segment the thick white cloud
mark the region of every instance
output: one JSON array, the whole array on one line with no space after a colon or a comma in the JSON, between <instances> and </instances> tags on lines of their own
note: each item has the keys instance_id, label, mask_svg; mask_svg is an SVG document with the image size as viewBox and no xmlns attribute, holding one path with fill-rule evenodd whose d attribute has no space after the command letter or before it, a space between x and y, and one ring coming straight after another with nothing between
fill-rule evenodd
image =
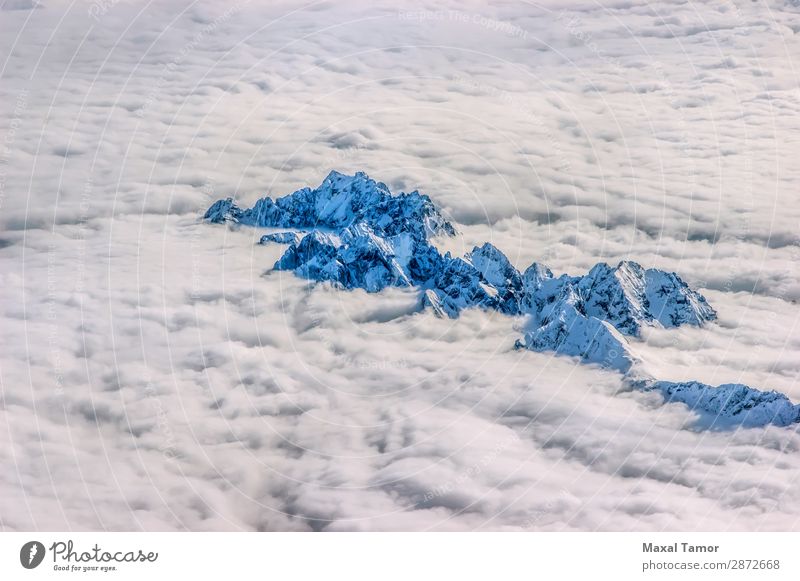
<instances>
[{"instance_id":1,"label":"thick white cloud","mask_svg":"<svg viewBox=\"0 0 800 581\"><path fill-rule=\"evenodd\" d=\"M649 332L637 347L661 378L744 383L800 398L797 276L800 172L796 160L800 102L793 56L798 54L798 10L788 3L519 3L271 3L5 2L0 20L0 334L5 350L0 362L0 526L6 529L284 530L485 529L535 530L797 529L800 504L795 478L800 440L794 428L699 432L684 407L660 405L657 396L623 391L619 377L560 357L512 350L523 321L472 311L453 322L417 312L413 292L344 292L268 271L281 248L256 246L257 232L202 225L197 217L214 198L235 194L245 202L319 183L329 169L363 170L395 189L423 189L460 225L461 236L440 244L458 253L491 240L520 268L540 259L559 272L580 273L597 261L629 258L676 272L705 291L721 320L708 328Z\"/></svg>"}]
</instances>

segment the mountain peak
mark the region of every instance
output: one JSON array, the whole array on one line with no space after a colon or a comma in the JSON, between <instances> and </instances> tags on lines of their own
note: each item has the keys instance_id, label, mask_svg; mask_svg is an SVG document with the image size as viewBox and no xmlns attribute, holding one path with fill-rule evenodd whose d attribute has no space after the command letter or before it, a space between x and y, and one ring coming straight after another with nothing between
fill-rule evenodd
<instances>
[{"instance_id":1,"label":"mountain peak","mask_svg":"<svg viewBox=\"0 0 800 581\"><path fill-rule=\"evenodd\" d=\"M231 198L216 201L205 213L204 219L213 223L236 223L248 226L286 228L304 230L323 228L338 232L360 222L367 224L379 235L392 236L403 233L409 233L424 238L440 235L455 236L455 230L450 222L444 218L428 196L414 192L410 194L393 195L384 183L373 180L365 172L357 172L351 176L333 170L316 189L303 188L283 197L274 199L267 197L258 200L251 209L241 209Z\"/></svg>"}]
</instances>

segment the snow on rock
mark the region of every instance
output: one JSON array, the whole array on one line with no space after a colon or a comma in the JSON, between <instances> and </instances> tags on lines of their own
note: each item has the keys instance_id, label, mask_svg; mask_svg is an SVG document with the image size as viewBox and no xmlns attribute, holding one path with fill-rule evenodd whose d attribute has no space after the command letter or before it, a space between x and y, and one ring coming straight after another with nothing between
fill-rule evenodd
<instances>
[{"instance_id":1,"label":"snow on rock","mask_svg":"<svg viewBox=\"0 0 800 581\"><path fill-rule=\"evenodd\" d=\"M702 295L693 290L675 273L667 273L654 269L649 269L645 272L646 280L646 295L649 305L649 311L655 319L663 326L668 328L680 326L684 324L699 326L708 321L712 321L717 318L717 314Z\"/></svg>"},{"instance_id":2,"label":"snow on rock","mask_svg":"<svg viewBox=\"0 0 800 581\"><path fill-rule=\"evenodd\" d=\"M577 291L583 300L583 305L587 314L608 321L621 332L627 335L639 336L640 326L653 320L646 297L644 269L636 262L621 262L618 267L612 268L604 263L597 264L576 283Z\"/></svg>"},{"instance_id":3,"label":"snow on rock","mask_svg":"<svg viewBox=\"0 0 800 581\"><path fill-rule=\"evenodd\" d=\"M623 261L615 269L604 263L597 265L576 283L577 289L584 302L584 308L587 314L609 322L626 335L639 336L642 325L674 327L684 324L698 325L716 319L716 314L701 295L691 289L675 273L668 273L655 269L645 269L634 261Z\"/></svg>"},{"instance_id":4,"label":"snow on rock","mask_svg":"<svg viewBox=\"0 0 800 581\"><path fill-rule=\"evenodd\" d=\"M243 211L234 203L232 197L215 201L204 214L203 219L213 223L237 222Z\"/></svg>"},{"instance_id":5,"label":"snow on rock","mask_svg":"<svg viewBox=\"0 0 800 581\"><path fill-rule=\"evenodd\" d=\"M289 270L304 278L321 281L330 281L348 289L361 288L371 292L377 292L389 286L410 286L423 282L437 271L439 256L433 247L426 245L426 249L415 251L414 244L420 243L402 236L386 239L378 235L366 224L360 223L343 230L339 235L314 231L302 238L299 244L290 246L284 254L274 265L274 270Z\"/></svg>"},{"instance_id":6,"label":"snow on rock","mask_svg":"<svg viewBox=\"0 0 800 581\"><path fill-rule=\"evenodd\" d=\"M628 372L638 360L624 336L608 322L581 313L572 302L566 302L562 307L547 317L542 325L524 335L522 340L517 341L517 346L540 352L552 351L558 354L578 357L584 362L597 364L624 373Z\"/></svg>"},{"instance_id":7,"label":"snow on rock","mask_svg":"<svg viewBox=\"0 0 800 581\"><path fill-rule=\"evenodd\" d=\"M361 171L350 177L333 170L317 189L303 188L293 193L275 200L269 197L259 199L251 209L242 209L230 198L215 202L206 212L204 219L213 223L228 222L251 226L302 229L315 229L322 228L339 231L359 222L365 223L379 235L392 236L405 232L424 238L434 235L455 235L455 229L441 214L428 196L417 191L392 195L386 185L371 179Z\"/></svg>"},{"instance_id":8,"label":"snow on rock","mask_svg":"<svg viewBox=\"0 0 800 581\"><path fill-rule=\"evenodd\" d=\"M677 274L644 267L630 260L613 267L601 262L583 276L556 276L545 266L535 262L521 274L501 251L489 243L476 247L464 257L442 256L429 240L434 235L455 235L454 227L446 221L428 197L417 192L393 196L386 186L359 172L351 177L332 171L317 189L304 188L279 199L262 198L250 209L240 209L231 198L215 202L204 215L209 222L310 230L300 241L295 231L263 235L260 243L276 242L290 245L273 267L315 281L328 281L347 289L359 288L374 293L391 286L415 287L420 290L422 304L442 317L457 318L465 308L493 309L512 316L527 316L527 329L517 347L569 356L624 373L628 382L645 391L659 391L668 402L680 402L717 422L750 426L771 424L787 425L800 421L800 410L783 395L734 384L713 387L696 382L674 383L650 379L627 337L638 338L643 326L674 327L686 324L700 326L717 316L704 297L687 285Z\"/></svg>"},{"instance_id":9,"label":"snow on rock","mask_svg":"<svg viewBox=\"0 0 800 581\"><path fill-rule=\"evenodd\" d=\"M426 292L423 298L423 306L432 305L436 313L456 318L463 309L475 307L497 310L510 315L520 314L519 303L522 291L522 276L511 264L505 255L491 244L487 243L480 247L475 247L465 258L451 258L448 254L444 259L438 273L432 281L432 289Z\"/></svg>"},{"instance_id":10,"label":"snow on rock","mask_svg":"<svg viewBox=\"0 0 800 581\"><path fill-rule=\"evenodd\" d=\"M474 248L466 257L478 272L482 281L497 291L497 310L507 314L520 314L520 303L523 293L523 283L521 274L511 264L507 257L499 250L490 243L486 243L482 246Z\"/></svg>"},{"instance_id":11,"label":"snow on rock","mask_svg":"<svg viewBox=\"0 0 800 581\"><path fill-rule=\"evenodd\" d=\"M432 281L433 288L428 290L423 297L423 306L431 306L437 314L445 315L451 318L457 318L460 312L466 308L479 307L486 309L497 309L499 304L499 294L497 289L483 282L479 272L470 262L461 258L451 258L447 255L444 260L441 268Z\"/></svg>"},{"instance_id":12,"label":"snow on rock","mask_svg":"<svg viewBox=\"0 0 800 581\"><path fill-rule=\"evenodd\" d=\"M293 271L300 277L321 281L341 281L344 276L344 267L337 259L338 250L341 245L341 239L333 234L314 231L303 237L299 244L290 246L279 260L274 265L274 270L284 270Z\"/></svg>"},{"instance_id":13,"label":"snow on rock","mask_svg":"<svg viewBox=\"0 0 800 581\"><path fill-rule=\"evenodd\" d=\"M654 381L645 386L645 389L659 391L667 402L677 402L685 404L705 418L712 425L723 427L730 425L738 425L750 427L769 425L786 426L800 422L800 405L795 405L784 395L774 391L761 391L742 384L725 384L715 387L695 381L683 382Z\"/></svg>"},{"instance_id":14,"label":"snow on rock","mask_svg":"<svg viewBox=\"0 0 800 581\"><path fill-rule=\"evenodd\" d=\"M534 263L523 275L523 290L522 311L545 317L553 307L562 304L564 296L574 297L573 303L586 315L608 322L624 335L639 336L643 325L665 327L674 327L686 324L699 326L716 318L716 313L701 295L692 289L675 274L653 269L645 269L635 262L624 261L614 268L604 263L597 264L584 276L572 277L565 275L555 278L550 270L542 265Z\"/></svg>"}]
</instances>

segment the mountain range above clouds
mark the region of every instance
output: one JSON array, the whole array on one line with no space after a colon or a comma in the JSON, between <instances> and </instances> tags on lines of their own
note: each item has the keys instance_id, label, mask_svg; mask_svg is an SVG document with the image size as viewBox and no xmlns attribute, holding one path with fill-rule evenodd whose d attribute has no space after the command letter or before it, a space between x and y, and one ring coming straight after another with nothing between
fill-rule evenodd
<instances>
[{"instance_id":1,"label":"mountain range above clouds","mask_svg":"<svg viewBox=\"0 0 800 581\"><path fill-rule=\"evenodd\" d=\"M600 262L583 276L556 275L546 266L535 262L522 272L516 269L503 252L488 242L459 257L440 252L432 242L433 238L456 235L456 228L441 213L429 197L416 191L393 195L385 184L375 181L361 171L351 176L332 171L315 190L306 187L279 198L262 197L249 209L240 208L232 198L217 200L206 212L203 219L212 223L288 229L260 237L260 244L278 243L289 246L274 265L274 270L289 271L305 279L330 283L344 289L360 288L372 293L391 287L410 287L420 290L420 307L432 309L439 316L456 319L463 310L475 307L525 319L525 330L516 347L568 356L623 373L627 385L639 390L660 392L666 402L686 404L699 416L701 424L710 427L788 425L800 422L800 407L776 391L761 391L742 384L726 384L715 387L694 381L680 382L659 381L648 374L635 346L643 327L673 328L684 325L701 326L718 318L706 299L677 275L624 260L614 267Z\"/></svg>"}]
</instances>

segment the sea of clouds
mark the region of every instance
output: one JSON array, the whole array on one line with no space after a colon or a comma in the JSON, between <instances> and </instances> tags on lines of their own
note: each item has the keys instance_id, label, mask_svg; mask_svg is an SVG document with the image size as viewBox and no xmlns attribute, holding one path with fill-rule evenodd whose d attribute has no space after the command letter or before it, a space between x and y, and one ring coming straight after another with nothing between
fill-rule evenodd
<instances>
[{"instance_id":1,"label":"sea of clouds","mask_svg":"<svg viewBox=\"0 0 800 581\"><path fill-rule=\"evenodd\" d=\"M743 383L800 398L800 272L800 95L795 57L800 53L800 7L791 2L574 1L564 2L254 2L0 0L0 530L788 530L800 528L800 439L796 427L703 431L685 406L662 404L658 395L625 391L618 375L562 357L512 349L525 322L474 310L452 321L417 312L418 298L411 290L343 291L269 271L283 247L255 245L262 231L206 225L198 219L214 199L233 195L244 204L320 183L329 170L364 171L397 191L422 190L458 225L459 237L438 244L458 254L491 240L521 269L537 259L559 273L579 274L598 261L630 260L676 272L704 293L721 318L703 329L649 330L637 348L659 379Z\"/></svg>"}]
</instances>

